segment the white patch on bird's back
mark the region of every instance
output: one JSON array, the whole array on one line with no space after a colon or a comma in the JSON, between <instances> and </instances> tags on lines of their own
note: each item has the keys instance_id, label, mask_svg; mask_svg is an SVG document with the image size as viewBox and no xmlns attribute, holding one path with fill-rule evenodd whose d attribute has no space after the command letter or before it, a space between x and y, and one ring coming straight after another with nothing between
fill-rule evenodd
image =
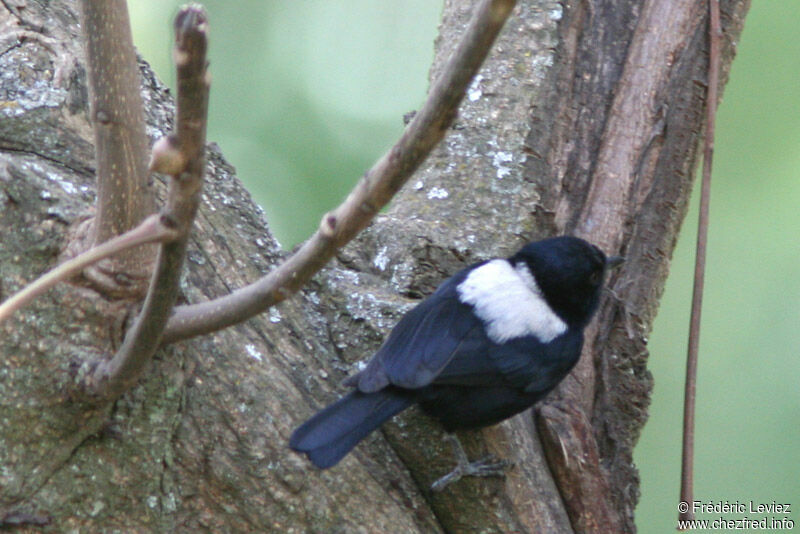
<instances>
[{"instance_id":1,"label":"white patch on bird's back","mask_svg":"<svg viewBox=\"0 0 800 534\"><path fill-rule=\"evenodd\" d=\"M566 331L567 325L549 306L528 267L521 262L516 268L505 259L495 259L471 271L457 289L461 301L473 306L476 314L486 325L487 335L494 343L501 343L518 337L535 336L543 343L547 343Z\"/></svg>"}]
</instances>

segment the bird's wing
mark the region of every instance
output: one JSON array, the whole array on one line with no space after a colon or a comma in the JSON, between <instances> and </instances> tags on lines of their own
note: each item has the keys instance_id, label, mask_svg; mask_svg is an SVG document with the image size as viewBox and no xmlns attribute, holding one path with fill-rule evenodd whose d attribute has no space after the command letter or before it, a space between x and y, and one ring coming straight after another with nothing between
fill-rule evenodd
<instances>
[{"instance_id":1,"label":"bird's wing","mask_svg":"<svg viewBox=\"0 0 800 534\"><path fill-rule=\"evenodd\" d=\"M491 343L487 341L471 343L468 336L434 380L435 384L442 384L476 386L508 386L525 390L529 392L547 392L564 377L574 365L580 354L582 334L571 330L547 343L542 342L533 336L528 336L510 340L502 344Z\"/></svg>"},{"instance_id":2,"label":"bird's wing","mask_svg":"<svg viewBox=\"0 0 800 534\"><path fill-rule=\"evenodd\" d=\"M527 336L497 344L488 339L484 323L472 311L472 306L461 302L458 297L457 287L464 277L463 271L444 283L436 292L405 315L399 322L364 370L346 382L366 393L377 391L391 384L408 389L417 389L433 383L470 386L510 386L533 391L547 391L566 374L578 358L582 341L582 333L570 330L545 344L534 336Z\"/></svg>"},{"instance_id":3,"label":"bird's wing","mask_svg":"<svg viewBox=\"0 0 800 534\"><path fill-rule=\"evenodd\" d=\"M476 387L507 386L523 389L529 392L547 392L567 374L579 357L582 338L581 334L570 331L545 344L533 336L522 337L497 344L489 341L483 323L472 314L456 311L457 304L440 302L418 323L402 325L399 340L391 343L389 339L379 352L382 373L388 383L409 389L419 388L430 384L470 386Z\"/></svg>"},{"instance_id":4,"label":"bird's wing","mask_svg":"<svg viewBox=\"0 0 800 534\"><path fill-rule=\"evenodd\" d=\"M430 384L452 360L457 355L471 353L476 346L486 339L483 324L471 311L471 307L458 299L457 286L464 277L459 273L441 285L437 291L406 314L395 327L364 370L348 383L356 383L362 392L370 392L385 388L389 383L405 388L414 389Z\"/></svg>"},{"instance_id":5,"label":"bird's wing","mask_svg":"<svg viewBox=\"0 0 800 534\"><path fill-rule=\"evenodd\" d=\"M501 345L493 346L488 355L499 372L512 387L522 388L529 393L545 393L549 391L562 380L575 364L580 356L582 343L582 332L571 329L549 342L544 343L533 337L520 338Z\"/></svg>"}]
</instances>

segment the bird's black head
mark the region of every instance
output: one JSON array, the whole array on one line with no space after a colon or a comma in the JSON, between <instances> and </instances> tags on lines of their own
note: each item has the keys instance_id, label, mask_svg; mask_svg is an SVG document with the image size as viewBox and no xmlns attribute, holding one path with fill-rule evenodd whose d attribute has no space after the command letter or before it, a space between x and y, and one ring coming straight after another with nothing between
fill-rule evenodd
<instances>
[{"instance_id":1,"label":"bird's black head","mask_svg":"<svg viewBox=\"0 0 800 534\"><path fill-rule=\"evenodd\" d=\"M597 247L579 238L567 236L561 236L530 243L524 247L508 260L515 266L522 261L528 266L549 305L564 321L573 326L583 326L589 321L597 306L606 268L620 263L618 258L607 259L605 254Z\"/></svg>"}]
</instances>

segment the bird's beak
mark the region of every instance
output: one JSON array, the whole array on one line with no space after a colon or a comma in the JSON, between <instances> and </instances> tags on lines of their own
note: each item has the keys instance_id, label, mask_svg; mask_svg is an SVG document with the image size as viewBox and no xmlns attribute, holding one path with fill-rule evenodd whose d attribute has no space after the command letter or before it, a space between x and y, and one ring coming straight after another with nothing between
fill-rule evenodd
<instances>
[{"instance_id":1,"label":"bird's beak","mask_svg":"<svg viewBox=\"0 0 800 534\"><path fill-rule=\"evenodd\" d=\"M625 258L620 256L611 256L606 259L606 269L612 269L617 267L624 263Z\"/></svg>"}]
</instances>

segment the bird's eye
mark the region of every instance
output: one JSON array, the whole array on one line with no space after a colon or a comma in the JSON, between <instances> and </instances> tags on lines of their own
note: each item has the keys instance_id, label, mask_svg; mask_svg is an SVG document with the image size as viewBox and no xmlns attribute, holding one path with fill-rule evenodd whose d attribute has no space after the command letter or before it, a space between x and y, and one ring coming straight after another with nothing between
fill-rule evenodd
<instances>
[{"instance_id":1,"label":"bird's eye","mask_svg":"<svg viewBox=\"0 0 800 534\"><path fill-rule=\"evenodd\" d=\"M590 274L589 278L590 284L594 285L598 285L601 283L602 279L602 271L594 271Z\"/></svg>"}]
</instances>

